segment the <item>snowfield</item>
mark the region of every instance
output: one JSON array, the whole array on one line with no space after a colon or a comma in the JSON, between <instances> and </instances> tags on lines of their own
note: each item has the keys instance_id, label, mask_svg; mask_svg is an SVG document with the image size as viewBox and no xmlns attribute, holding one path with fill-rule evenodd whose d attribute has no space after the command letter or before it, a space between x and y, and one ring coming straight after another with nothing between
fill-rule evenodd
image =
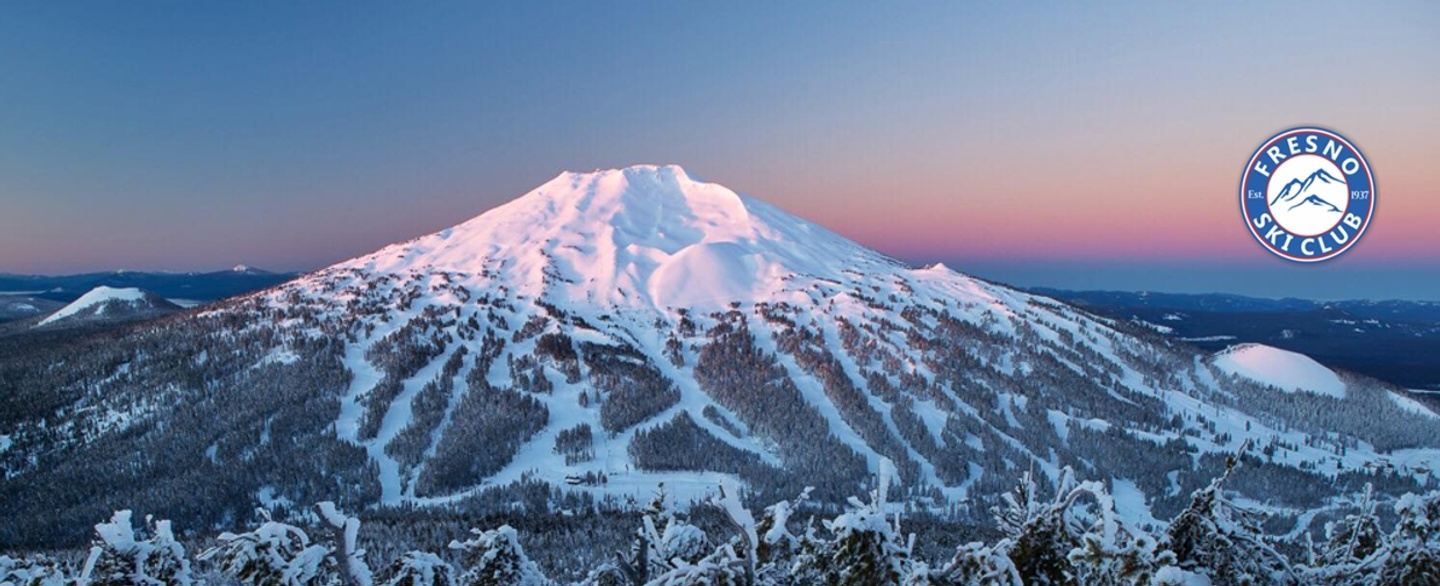
<instances>
[{"instance_id":1,"label":"snowfield","mask_svg":"<svg viewBox=\"0 0 1440 586\"><path fill-rule=\"evenodd\" d=\"M1340 398L1345 397L1345 384L1334 372L1305 355L1259 344L1242 344L1225 349L1214 356L1214 365L1226 372L1245 377L1260 383L1276 387L1288 392L1308 392Z\"/></svg>"}]
</instances>

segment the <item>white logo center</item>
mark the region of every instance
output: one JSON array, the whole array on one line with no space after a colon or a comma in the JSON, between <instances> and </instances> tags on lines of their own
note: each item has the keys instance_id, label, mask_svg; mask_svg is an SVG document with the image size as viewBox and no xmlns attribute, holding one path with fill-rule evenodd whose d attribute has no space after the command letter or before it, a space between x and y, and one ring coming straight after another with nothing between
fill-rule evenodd
<instances>
[{"instance_id":1,"label":"white logo center","mask_svg":"<svg viewBox=\"0 0 1440 586\"><path fill-rule=\"evenodd\" d=\"M1271 215L1280 226L1297 236L1315 236L1326 233L1338 225L1349 203L1349 189L1340 168L1326 157L1310 154L1302 154L1289 157L1279 165L1269 179L1266 199Z\"/></svg>"}]
</instances>

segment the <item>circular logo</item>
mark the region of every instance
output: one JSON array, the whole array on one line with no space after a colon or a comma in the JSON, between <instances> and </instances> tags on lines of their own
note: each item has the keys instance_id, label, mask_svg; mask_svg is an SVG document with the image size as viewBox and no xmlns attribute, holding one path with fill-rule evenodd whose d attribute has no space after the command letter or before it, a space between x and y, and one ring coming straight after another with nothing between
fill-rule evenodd
<instances>
[{"instance_id":1,"label":"circular logo","mask_svg":"<svg viewBox=\"0 0 1440 586\"><path fill-rule=\"evenodd\" d=\"M1363 235L1373 216L1376 194L1372 172L1363 154L1347 139L1335 132L1315 127L1300 127L1284 131L1263 142L1250 159L1244 171L1239 192L1241 208L1250 232L1263 247L1280 257L1297 262L1316 262L1334 258L1352 247Z\"/></svg>"}]
</instances>

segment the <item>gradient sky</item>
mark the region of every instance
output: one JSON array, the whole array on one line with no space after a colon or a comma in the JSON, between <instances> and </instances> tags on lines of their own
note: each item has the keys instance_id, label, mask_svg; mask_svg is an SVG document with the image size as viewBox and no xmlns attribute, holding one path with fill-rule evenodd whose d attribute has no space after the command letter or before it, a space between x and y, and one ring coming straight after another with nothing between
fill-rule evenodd
<instances>
[{"instance_id":1,"label":"gradient sky","mask_svg":"<svg viewBox=\"0 0 1440 586\"><path fill-rule=\"evenodd\" d=\"M54 273L114 269L204 270L241 263L281 270L309 270L462 221L533 188L559 172L642 163L680 163L696 175L762 198L887 253L915 262L942 260L958 269L1022 285L1232 292L1271 296L1440 298L1440 109L1440 3L1094 3L636 3L528 3L116 2L0 3L0 272ZM1286 263L1261 250L1243 226L1234 194L1241 169L1256 144L1284 127L1309 123L1338 129L1367 152L1379 185L1378 213L1364 240L1340 259L1312 267Z\"/></svg>"}]
</instances>

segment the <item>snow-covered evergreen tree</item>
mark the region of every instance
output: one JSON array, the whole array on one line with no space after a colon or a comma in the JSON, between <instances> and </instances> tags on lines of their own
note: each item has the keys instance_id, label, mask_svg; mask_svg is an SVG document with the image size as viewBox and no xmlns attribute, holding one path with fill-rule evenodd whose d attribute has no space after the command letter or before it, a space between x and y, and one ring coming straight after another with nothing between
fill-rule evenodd
<instances>
[{"instance_id":1,"label":"snow-covered evergreen tree","mask_svg":"<svg viewBox=\"0 0 1440 586\"><path fill-rule=\"evenodd\" d=\"M848 511L825 523L826 528L835 535L818 562L826 583L841 585L900 585L911 570L913 546L913 534L908 541L900 536L898 515L893 521L887 518L885 510L891 475L883 465L876 490L872 491L870 503L851 497Z\"/></svg>"},{"instance_id":2,"label":"snow-covered evergreen tree","mask_svg":"<svg viewBox=\"0 0 1440 586\"><path fill-rule=\"evenodd\" d=\"M1156 539L1138 528L1118 523L1113 531L1107 531L1099 522L1081 537L1081 546L1071 551L1068 557L1073 573L1080 583L1097 586L1151 584L1161 571L1175 565L1174 553L1159 548ZM1107 502L1103 506L1109 507L1111 503Z\"/></svg>"},{"instance_id":3,"label":"snow-covered evergreen tree","mask_svg":"<svg viewBox=\"0 0 1440 586\"><path fill-rule=\"evenodd\" d=\"M1373 584L1380 586L1421 585L1440 585L1440 491L1423 496L1407 494L1396 500L1395 509L1398 516L1395 529L1389 538L1388 546L1375 554L1371 563L1365 564L1367 570L1375 572Z\"/></svg>"},{"instance_id":4,"label":"snow-covered evergreen tree","mask_svg":"<svg viewBox=\"0 0 1440 586\"><path fill-rule=\"evenodd\" d=\"M66 574L65 566L59 562L43 555L39 555L26 559L18 559L0 554L0 586L63 586L71 583Z\"/></svg>"},{"instance_id":5,"label":"snow-covered evergreen tree","mask_svg":"<svg viewBox=\"0 0 1440 586\"><path fill-rule=\"evenodd\" d=\"M1072 499L1079 496L1072 473L1067 469L1056 484L1054 501L1046 502L1040 495L1032 474L1027 472L1013 491L1002 496L1003 505L994 510L996 521L1006 538L998 547L1008 555L1026 584L1063 584L1071 581L1069 553L1080 545L1079 538L1083 531L1079 521L1072 516L1069 510Z\"/></svg>"},{"instance_id":6,"label":"snow-covered evergreen tree","mask_svg":"<svg viewBox=\"0 0 1440 586\"><path fill-rule=\"evenodd\" d=\"M1207 576L1182 569L1177 566L1166 566L1157 570L1148 586L1211 586L1212 582Z\"/></svg>"},{"instance_id":7,"label":"snow-covered evergreen tree","mask_svg":"<svg viewBox=\"0 0 1440 586\"><path fill-rule=\"evenodd\" d=\"M1157 540L1141 528L1124 522L1116 514L1114 500L1101 483L1082 483L1071 493L1077 497L1086 493L1093 501L1084 513L1093 520L1079 539L1080 544L1066 556L1071 565L1071 573L1080 583L1097 586L1150 584L1161 569L1175 565L1174 553L1159 548ZM1070 507L1074 507L1080 502L1072 498Z\"/></svg>"},{"instance_id":8,"label":"snow-covered evergreen tree","mask_svg":"<svg viewBox=\"0 0 1440 586\"><path fill-rule=\"evenodd\" d=\"M219 570L243 584L253 585L302 586L336 586L343 583L338 563L333 556L333 547L320 544L312 544L308 535L300 528L273 520L267 510L259 509L258 513L264 521L254 531L238 534L226 532L219 536L219 544L201 554L200 560L217 561Z\"/></svg>"},{"instance_id":9,"label":"snow-covered evergreen tree","mask_svg":"<svg viewBox=\"0 0 1440 586\"><path fill-rule=\"evenodd\" d=\"M1261 527L1263 515L1231 503L1220 489L1237 465L1237 459L1230 457L1224 473L1204 488L1195 492L1188 507L1171 522L1164 545L1175 554L1178 566L1185 570L1208 575L1218 584L1294 584L1296 576L1287 558L1267 542Z\"/></svg>"},{"instance_id":10,"label":"snow-covered evergreen tree","mask_svg":"<svg viewBox=\"0 0 1440 586\"><path fill-rule=\"evenodd\" d=\"M632 584L647 584L662 578L673 584L687 575L701 576L713 571L715 563L741 564L745 558L730 548L728 554L712 549L709 538L702 530L678 517L670 507L667 493L662 483L643 514L641 526L637 531L635 541L628 556L617 553L619 565L614 568ZM707 560L707 564L701 567L701 562Z\"/></svg>"},{"instance_id":11,"label":"snow-covered evergreen tree","mask_svg":"<svg viewBox=\"0 0 1440 586\"><path fill-rule=\"evenodd\" d=\"M154 521L147 518L151 528L149 537L138 537L132 523L132 513L128 510L114 512L111 521L95 525L97 535L80 576L80 583L95 586L135 586L188 585L192 583L189 560L183 546L175 540L168 521Z\"/></svg>"},{"instance_id":12,"label":"snow-covered evergreen tree","mask_svg":"<svg viewBox=\"0 0 1440 586\"><path fill-rule=\"evenodd\" d=\"M437 555L429 552L410 551L392 563L383 580L383 586L451 586L454 582L454 569Z\"/></svg>"},{"instance_id":13,"label":"snow-covered evergreen tree","mask_svg":"<svg viewBox=\"0 0 1440 586\"><path fill-rule=\"evenodd\" d=\"M1011 586L1023 584L1076 584L1113 585L1150 584L1160 570L1174 563L1173 554L1158 547L1157 541L1142 529L1125 524L1116 515L1112 498L1102 484L1095 482L1077 482L1071 469L1062 469L1051 499L1042 498L1032 475L1026 473L1017 487L1003 498L1003 504L993 510L997 525L1006 537L992 546L977 542L962 545L940 574L955 584L997 584Z\"/></svg>"},{"instance_id":14,"label":"snow-covered evergreen tree","mask_svg":"<svg viewBox=\"0 0 1440 586\"><path fill-rule=\"evenodd\" d=\"M544 586L552 583L525 553L519 541L517 531L507 524L498 528L486 531L472 530L475 536L464 541L451 541L450 548L461 551L461 559L464 569L456 582L462 586Z\"/></svg>"},{"instance_id":15,"label":"snow-covered evergreen tree","mask_svg":"<svg viewBox=\"0 0 1440 586\"><path fill-rule=\"evenodd\" d=\"M1348 515L1342 520L1327 524L1326 530L1327 542L1323 557L1320 561L1326 565L1354 564L1363 561L1386 545L1387 537L1380 525L1380 521L1375 512L1376 505L1372 485L1367 484L1361 496L1357 513Z\"/></svg>"},{"instance_id":16,"label":"snow-covered evergreen tree","mask_svg":"<svg viewBox=\"0 0 1440 586\"><path fill-rule=\"evenodd\" d=\"M950 583L959 586L1024 586L1018 570L1007 554L993 546L988 546L980 542L970 542L959 547L949 564L943 569L943 574Z\"/></svg>"},{"instance_id":17,"label":"snow-covered evergreen tree","mask_svg":"<svg viewBox=\"0 0 1440 586\"><path fill-rule=\"evenodd\" d=\"M365 551L357 545L360 519L343 514L332 502L326 501L316 505L322 517L336 533L341 545L345 579L352 586L372 586L374 576L365 560Z\"/></svg>"},{"instance_id":18,"label":"snow-covered evergreen tree","mask_svg":"<svg viewBox=\"0 0 1440 586\"><path fill-rule=\"evenodd\" d=\"M835 535L824 564L827 581L834 584L875 585L899 585L906 572L911 548L898 537L898 527L888 520L882 509L874 504L864 504L857 500L851 503L855 507L825 524Z\"/></svg>"},{"instance_id":19,"label":"snow-covered evergreen tree","mask_svg":"<svg viewBox=\"0 0 1440 586\"><path fill-rule=\"evenodd\" d=\"M580 583L581 586L628 586L633 583L623 570L615 564L611 563L606 563L595 569L590 571Z\"/></svg>"},{"instance_id":20,"label":"snow-covered evergreen tree","mask_svg":"<svg viewBox=\"0 0 1440 586\"><path fill-rule=\"evenodd\" d=\"M756 548L758 563L769 563L782 558L792 556L799 551L803 537L792 534L788 528L788 524L796 509L809 498L812 488L808 488L793 500L782 501L765 508L756 524L757 539Z\"/></svg>"},{"instance_id":21,"label":"snow-covered evergreen tree","mask_svg":"<svg viewBox=\"0 0 1440 586\"><path fill-rule=\"evenodd\" d=\"M1008 556L1020 578L1027 584L1105 583L1148 574L1154 555L1153 542L1135 538L1139 530L1121 530L1115 518L1113 502L1103 485L1097 482L1077 482L1068 466L1060 472L1051 500L1042 498L1031 474L1025 474L1016 489L1003 496L1003 505L994 510L998 526L1007 537L995 547ZM1083 498L1089 507L1081 507Z\"/></svg>"},{"instance_id":22,"label":"snow-covered evergreen tree","mask_svg":"<svg viewBox=\"0 0 1440 586\"><path fill-rule=\"evenodd\" d=\"M647 586L688 586L695 585L718 586L748 586L754 583L753 576L747 568L748 561L730 544L724 544L708 555L693 563L677 558L672 561L669 569L657 575L649 582Z\"/></svg>"},{"instance_id":23,"label":"snow-covered evergreen tree","mask_svg":"<svg viewBox=\"0 0 1440 586\"><path fill-rule=\"evenodd\" d=\"M657 574L667 571L678 563L694 563L706 555L710 550L709 538L701 529L679 518L672 509L668 500L668 496L662 483L642 517L642 532L646 542L650 547L648 558L652 567L652 574Z\"/></svg>"},{"instance_id":24,"label":"snow-covered evergreen tree","mask_svg":"<svg viewBox=\"0 0 1440 586\"><path fill-rule=\"evenodd\" d=\"M1308 566L1304 570L1307 580L1337 586L1368 584L1370 572L1365 568L1379 564L1379 557L1387 553L1388 537L1380 525L1380 521L1375 512L1376 504L1372 486L1367 484L1357 503L1357 510L1343 518L1326 524L1325 531L1325 542L1318 547L1313 546Z\"/></svg>"},{"instance_id":25,"label":"snow-covered evergreen tree","mask_svg":"<svg viewBox=\"0 0 1440 586\"><path fill-rule=\"evenodd\" d=\"M753 516L740 502L738 485L726 484L720 487L719 495L711 501L724 512L736 535L727 543L721 544L694 564L681 557L673 557L670 561L671 568L657 576L651 583L657 586L678 586L687 584L728 585L748 585L756 583L756 545L758 538L756 522ZM672 518L668 524L667 533L680 527L689 527ZM684 533L692 535L688 541L694 544L698 530L685 529Z\"/></svg>"},{"instance_id":26,"label":"snow-covered evergreen tree","mask_svg":"<svg viewBox=\"0 0 1440 586\"><path fill-rule=\"evenodd\" d=\"M768 584L808 584L820 580L816 561L824 546L816 536L813 518L806 526L804 532L798 535L792 533L789 527L790 520L799 508L808 500L813 489L808 487L794 499L780 502L765 508L756 524L756 565L757 581Z\"/></svg>"}]
</instances>

